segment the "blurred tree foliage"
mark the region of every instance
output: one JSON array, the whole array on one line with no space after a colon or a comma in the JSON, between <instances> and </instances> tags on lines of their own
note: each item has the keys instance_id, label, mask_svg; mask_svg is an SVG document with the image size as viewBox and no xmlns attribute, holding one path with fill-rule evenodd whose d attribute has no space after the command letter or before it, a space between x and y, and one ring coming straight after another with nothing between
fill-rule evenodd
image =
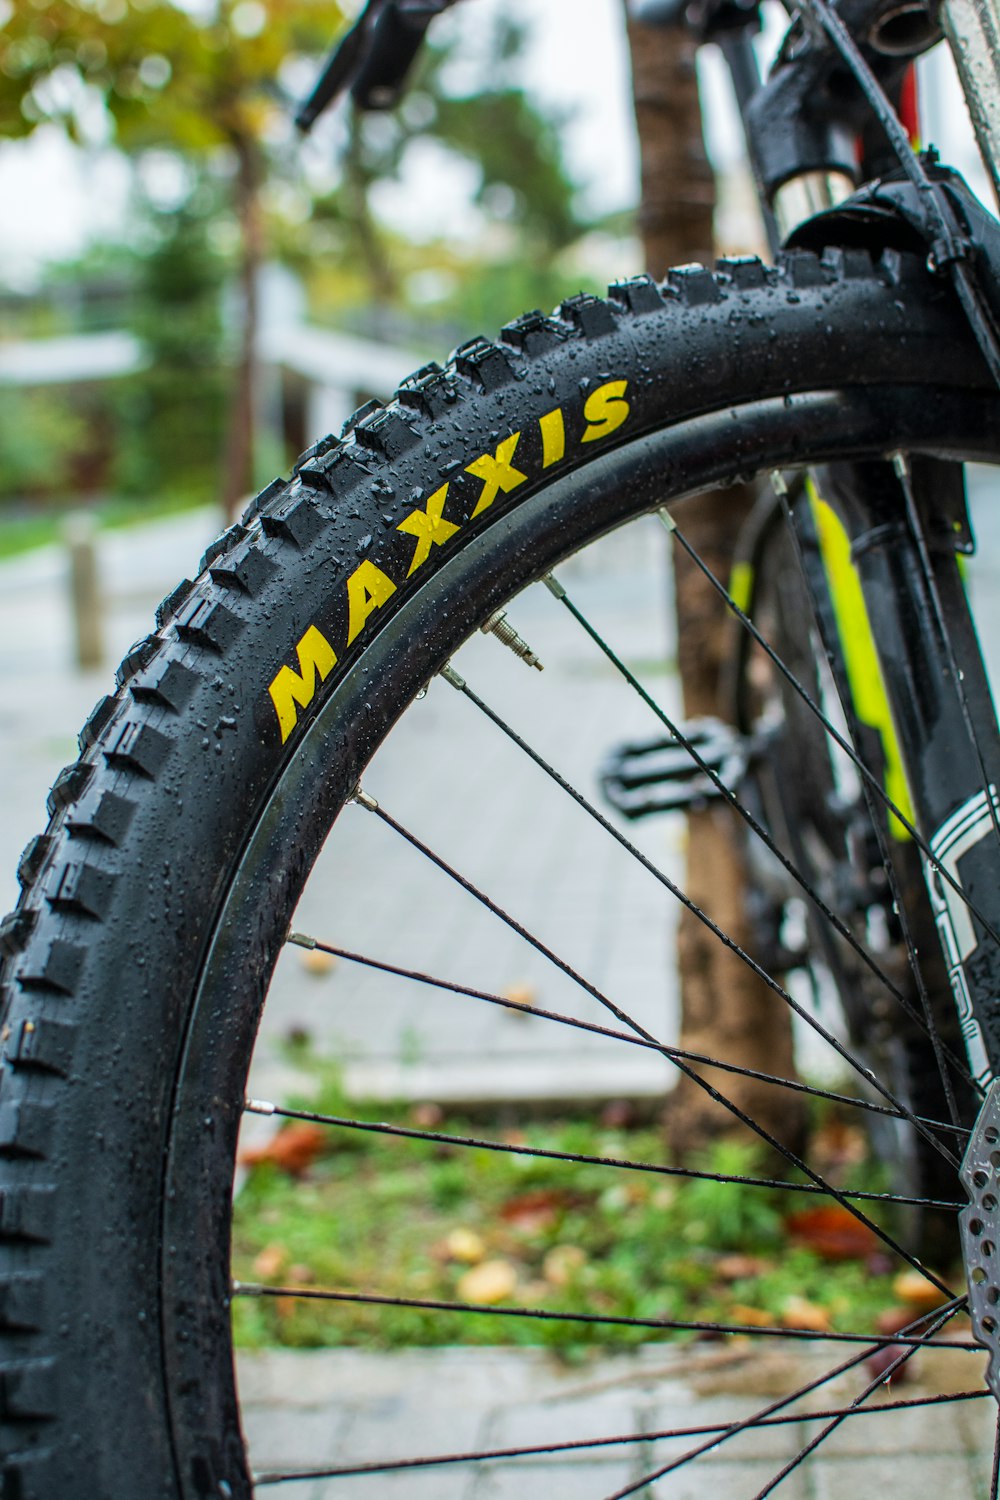
<instances>
[{"instance_id":1,"label":"blurred tree foliage","mask_svg":"<svg viewBox=\"0 0 1000 1500\"><path fill-rule=\"evenodd\" d=\"M132 325L149 355L148 366L122 384L115 401L118 429L116 487L125 494L150 494L163 490L165 479L174 493L201 492L215 479L225 420L225 381L220 294L226 269L209 241L210 196L203 191L174 212L151 214L152 246L138 261Z\"/></svg>"},{"instance_id":2,"label":"blurred tree foliage","mask_svg":"<svg viewBox=\"0 0 1000 1500\"><path fill-rule=\"evenodd\" d=\"M268 135L280 106L274 83L289 56L321 52L343 19L337 0L217 0L210 11L184 9L163 0L21 0L0 35L0 134L25 135L43 122L58 122L77 141L95 140L110 129L122 149L133 154L163 148L197 158L225 152L231 165L230 202L240 232L241 338L231 405L224 497L231 508L253 485L258 271L265 253L260 194L265 180Z\"/></svg>"},{"instance_id":3,"label":"blurred tree foliage","mask_svg":"<svg viewBox=\"0 0 1000 1500\"><path fill-rule=\"evenodd\" d=\"M436 300L444 318L492 328L536 301L549 306L567 289L557 258L594 225L579 209L579 192L564 156L565 115L531 95L520 82L529 35L524 25L505 15L470 38L464 32L443 41L430 34L400 107L390 115L347 112L341 181L335 190L315 199L310 224L288 247L289 260L314 267L325 261L360 268L369 300L379 307L405 308L414 276L436 269L442 289ZM379 185L399 182L416 152L434 150L433 169L447 166L442 157L465 163L476 181L460 223L448 220L445 207L429 195L417 246L383 229L374 207ZM345 302L353 294L346 283Z\"/></svg>"},{"instance_id":4,"label":"blurred tree foliage","mask_svg":"<svg viewBox=\"0 0 1000 1500\"><path fill-rule=\"evenodd\" d=\"M113 480L132 493L205 484L211 447L219 444L225 340L219 324L219 283L231 270L215 252L220 222L235 225L241 339L232 361L223 496L231 508L254 484L258 271L265 256L279 253L321 289L320 297L337 315L368 307L368 328L414 312L452 327L493 326L533 303L550 306L567 287L556 260L587 228L563 153L562 118L530 96L518 82L527 36L508 18L475 30L473 9L447 42L431 36L400 108L392 114L360 116L343 105L338 185L311 202L288 129L287 61L323 51L343 25L338 0L216 0L202 7L161 0L19 0L0 31L0 135L23 137L42 124L57 123L78 143L118 146L142 167L164 156L183 164L188 185L171 211L137 213L133 226L135 326L152 353L152 367L111 391L120 448ZM429 151L471 169L470 205L456 224L431 194L418 246L387 228L376 211L379 185L400 181L416 153ZM298 213L282 211L297 193Z\"/></svg>"},{"instance_id":5,"label":"blurred tree foliage","mask_svg":"<svg viewBox=\"0 0 1000 1500\"><path fill-rule=\"evenodd\" d=\"M73 488L75 460L86 445L87 436L84 418L66 393L55 395L48 391L12 389L5 391L0 406L0 494L18 499L49 494L53 489L64 492Z\"/></svg>"}]
</instances>

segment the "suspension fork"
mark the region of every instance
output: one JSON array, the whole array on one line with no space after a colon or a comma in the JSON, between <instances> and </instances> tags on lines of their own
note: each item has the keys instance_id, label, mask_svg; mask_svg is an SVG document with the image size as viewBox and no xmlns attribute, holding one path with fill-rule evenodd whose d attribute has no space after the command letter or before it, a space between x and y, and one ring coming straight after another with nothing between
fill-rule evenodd
<instances>
[{"instance_id":1,"label":"suspension fork","mask_svg":"<svg viewBox=\"0 0 1000 1500\"><path fill-rule=\"evenodd\" d=\"M898 461L898 475L889 462L833 465L817 475L821 495L833 508L850 538L851 557L864 599L907 788L909 806L895 806L919 837L925 878L972 1071L985 1084L1000 1071L1000 741L990 692L955 549L970 550L961 466L927 458ZM838 648L832 664L850 716L849 687ZM819 625L830 653L830 619L824 624L820 610ZM807 523L799 506L795 526L800 535Z\"/></svg>"}]
</instances>

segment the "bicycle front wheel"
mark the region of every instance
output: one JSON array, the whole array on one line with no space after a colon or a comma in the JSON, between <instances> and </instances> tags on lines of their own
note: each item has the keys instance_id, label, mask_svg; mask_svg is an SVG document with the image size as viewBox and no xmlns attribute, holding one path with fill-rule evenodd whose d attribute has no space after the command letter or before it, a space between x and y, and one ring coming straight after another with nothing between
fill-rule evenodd
<instances>
[{"instance_id":1,"label":"bicycle front wheel","mask_svg":"<svg viewBox=\"0 0 1000 1500\"><path fill-rule=\"evenodd\" d=\"M751 260L673 272L660 287L644 276L510 324L497 343L476 340L405 382L389 406L367 408L265 491L161 607L156 632L133 649L81 735L82 757L55 782L49 827L22 860L23 900L4 926L4 1066L0 1096L0 1274L3 1286L5 1481L19 1498L250 1495L255 1485L239 1416L231 1324L232 1301L405 1304L414 1320L448 1317L448 1342L483 1324L472 1297L332 1285L299 1266L300 1280L231 1272L233 1178L250 1062L271 980L309 873L330 832L346 849L317 940L402 985L438 984L477 1016L477 1001L534 1011L533 1028L571 1020L614 1050L632 1045L700 1077L653 1016L638 1013L626 972L599 981L534 928L525 881L572 882L547 810L550 792L637 865L665 905L677 901L676 880L582 789L607 744L582 745L587 684L554 713L521 707L516 680L543 650L496 615L542 580L559 630L590 626L562 567L591 544L665 505L750 474L899 451L995 461L1000 403L950 294L905 254L794 253L772 271ZM448 960L477 953L443 903L442 881L554 966L571 999L542 1006ZM585 1308L550 1314L574 1334L603 1341L709 1330L769 1342L760 1317L702 1316L689 1285L665 1317L655 1297L616 1307L605 1286ZM488 816L519 827L522 853L497 893L435 845L434 812L459 797L458 777L470 774L479 848L501 842ZM893 1226L893 1183L876 1206L766 1134L804 1190L827 1196L899 1267L909 1255ZM537 813L519 782L478 784L473 720L504 736L544 794ZM855 1107L890 1112L955 1164L955 1124L918 1121L888 1080ZM854 1365L892 1341L871 1327L795 1326L831 1343L830 1366ZM425 1120L396 1123L395 1132L471 1160L490 1148L487 1129L442 1144ZM912 1316L893 1359L923 1345L931 1362L951 1313ZM358 859L350 827L361 818L417 861L399 873L382 846ZM378 797L378 764L394 754L403 814ZM613 932L629 914L611 865L601 867ZM627 1494L664 1469L641 1440ZM408 955L395 940L437 922L439 942ZM494 1305L496 1318L521 1319L515 1279ZM598 1151L576 1151L576 1167L625 1173ZM761 1191L731 1169L713 1174L734 1196ZM409 1002L392 996L385 1022L405 1037ZM317 1110L320 1130L356 1132L359 1122ZM385 947L359 955L356 935L365 922ZM441 694L452 694L463 716L442 715L433 734ZM851 1074L850 1044L832 1038L837 1064ZM776 977L765 982L776 1007L793 1000ZM850 1110L852 1088L814 1088ZM417 738L389 736L406 711ZM952 1088L974 1090L958 1058ZM971 1358L968 1388L980 1390L980 1361ZM485 1047L473 1020L468 1056ZM757 1071L761 1090L788 1086ZM399 1068L381 1094L401 1092Z\"/></svg>"}]
</instances>

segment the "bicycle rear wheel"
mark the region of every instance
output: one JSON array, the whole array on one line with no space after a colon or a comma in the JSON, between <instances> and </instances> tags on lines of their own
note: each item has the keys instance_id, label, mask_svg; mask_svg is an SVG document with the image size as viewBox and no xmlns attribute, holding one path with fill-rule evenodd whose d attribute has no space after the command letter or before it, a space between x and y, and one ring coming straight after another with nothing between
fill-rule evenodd
<instances>
[{"instance_id":1,"label":"bicycle rear wheel","mask_svg":"<svg viewBox=\"0 0 1000 1500\"><path fill-rule=\"evenodd\" d=\"M270 980L309 871L379 746L460 647L515 597L593 541L664 504L746 474L899 450L995 460L1000 403L949 294L905 255L791 255L773 272L750 260L621 283L606 301L582 296L508 326L497 345L478 339L407 381L389 407L366 409L266 490L205 556L199 577L164 600L155 634L136 645L81 735L81 757L53 786L49 827L22 860L23 900L4 926L4 1067L0 1097L0 1275L4 1286L6 1482L17 1497L250 1495L254 1488L241 1430L232 1356L230 1238L233 1174L250 1060ZM580 982L607 1028L658 1054L667 1044L615 997L564 962L562 976ZM347 864L344 892L365 881L383 928L394 929L423 883L419 876L390 898L377 863L362 871ZM406 762L418 812L453 794L427 745ZM429 697L457 688L469 712L512 730L484 687L454 669ZM425 827L408 828L366 794L349 810L426 853ZM560 722L532 763L546 789L561 745L580 751ZM541 838L542 822L489 787L485 801ZM804 1186L830 1192L855 1217L867 1210L807 1168ZM700 1321L638 1317L632 1327L662 1334ZM915 1323L902 1352L937 1333L945 1315ZM916 1124L953 1161L954 1130ZM602 1307L593 1317L614 1341L617 1314ZM889 1083L882 1083L881 1106L906 1116ZM470 1000L488 990L475 975L461 981ZM666 893L668 886L647 855L642 869ZM907 1256L880 1224L886 1254ZM285 1298L338 1291L284 1287ZM568 791L582 817L590 798Z\"/></svg>"}]
</instances>

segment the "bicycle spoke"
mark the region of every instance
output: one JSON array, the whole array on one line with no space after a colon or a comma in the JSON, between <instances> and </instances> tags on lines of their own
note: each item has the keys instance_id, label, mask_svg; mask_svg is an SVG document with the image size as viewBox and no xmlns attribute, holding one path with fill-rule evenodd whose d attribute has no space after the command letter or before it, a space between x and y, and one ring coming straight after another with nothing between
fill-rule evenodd
<instances>
[{"instance_id":1,"label":"bicycle spoke","mask_svg":"<svg viewBox=\"0 0 1000 1500\"><path fill-rule=\"evenodd\" d=\"M551 573L541 580L612 664L618 672L708 779L716 790L775 857L804 893L913 1021L934 1040L927 1020L917 1011L849 928L833 910L795 864L782 850L749 809L723 781L718 772L707 762L681 727L652 696L570 597L566 589ZM974 1081L964 1065L948 1048L952 1063L970 1084Z\"/></svg>"},{"instance_id":2,"label":"bicycle spoke","mask_svg":"<svg viewBox=\"0 0 1000 1500\"><path fill-rule=\"evenodd\" d=\"M864 1343L873 1349L900 1344L915 1344L920 1347L937 1347L982 1353L982 1346L974 1342L932 1341L901 1334L881 1336L857 1333L721 1322L722 1321L632 1317L610 1314L570 1313L534 1308L486 1306L479 1304L393 1296L296 1285L282 1286L234 1281L230 1289L233 1296L290 1299L407 1308L419 1311L457 1313L607 1327L623 1327L703 1333L712 1335L729 1334L838 1343Z\"/></svg>"},{"instance_id":3,"label":"bicycle spoke","mask_svg":"<svg viewBox=\"0 0 1000 1500\"><path fill-rule=\"evenodd\" d=\"M911 1346L895 1356L885 1370L872 1379L853 1400L846 1412L831 1419L824 1428L799 1450L797 1454L754 1496L754 1500L765 1500L785 1478L803 1463L842 1423L849 1412L862 1406L869 1396L888 1384L894 1374L911 1359L916 1352L916 1348ZM933 1334L946 1324L958 1309L954 1306L932 1324L929 1333Z\"/></svg>"},{"instance_id":4,"label":"bicycle spoke","mask_svg":"<svg viewBox=\"0 0 1000 1500\"><path fill-rule=\"evenodd\" d=\"M740 624L760 646L805 705L816 717L829 736L848 757L884 809L895 817L933 868L956 893L968 909L982 924L988 936L1000 946L1000 935L950 873L935 856L922 836L888 794L851 745L837 730L796 677L785 665L754 624L684 536L668 511L660 510L659 514L664 525L721 597ZM980 1094L983 1088L977 1084Z\"/></svg>"},{"instance_id":5,"label":"bicycle spoke","mask_svg":"<svg viewBox=\"0 0 1000 1500\"><path fill-rule=\"evenodd\" d=\"M892 1237L799 1157L731 1100L721 1093L692 1067L681 1059L671 1058L674 1065L710 1098L725 1109L841 1205L874 1233L884 1244L941 1291L949 1299L952 1295L951 1289ZM359 787L354 795L359 805L374 813L472 894L479 896L475 887L387 813L376 800ZM583 980L584 987L641 1035L651 1040L650 1034ZM906 1119L920 1130L946 1159L954 1163L956 1158L907 1110L903 1110ZM487 897L483 897L484 904L525 937L529 934ZM553 961L567 972L571 972L565 964L553 955ZM869 1082L876 1082L867 1070L863 1072Z\"/></svg>"},{"instance_id":6,"label":"bicycle spoke","mask_svg":"<svg viewBox=\"0 0 1000 1500\"><path fill-rule=\"evenodd\" d=\"M612 1495L606 1500L624 1500L670 1472L692 1462L695 1458L744 1431L762 1426L764 1419L792 1404L808 1393L860 1364L871 1355L863 1353L854 1357L790 1394L780 1398L742 1421L731 1425L721 1439L709 1441L692 1450ZM921 1316L901 1331L902 1336L889 1343L907 1343L909 1331L936 1318L943 1313L951 1314L965 1305L967 1298L963 1296L955 1299L944 1308ZM916 1347L936 1347L932 1341L917 1338Z\"/></svg>"},{"instance_id":7,"label":"bicycle spoke","mask_svg":"<svg viewBox=\"0 0 1000 1500\"><path fill-rule=\"evenodd\" d=\"M321 1479L357 1477L452 1465L507 1461L549 1455L655 1443L683 1438L708 1436L715 1437L730 1434L736 1423L706 1424L544 1444L424 1456L303 1470L259 1473L252 1476L255 1486ZM986 1389L919 1397L883 1403L876 1407L839 1407L801 1412L791 1415L764 1417L754 1423L754 1430L842 1417L849 1418L982 1399L991 1394ZM823 1378L830 1380L838 1371Z\"/></svg>"},{"instance_id":8,"label":"bicycle spoke","mask_svg":"<svg viewBox=\"0 0 1000 1500\"><path fill-rule=\"evenodd\" d=\"M367 1121L306 1110L280 1107L269 1101L248 1098L243 1106L246 1112L269 1117L284 1118L412 1140L423 1140L435 1144L625 1170L815 1195L827 1196L826 1190L812 1183L791 1183L781 1179L770 1179L612 1157L581 1154L420 1129L381 1121ZM842 1188L845 1198L908 1206L931 1207L958 1212L963 1204Z\"/></svg>"},{"instance_id":9,"label":"bicycle spoke","mask_svg":"<svg viewBox=\"0 0 1000 1500\"><path fill-rule=\"evenodd\" d=\"M346 961L522 1014L554 1022L629 1045L656 1051L669 1060L677 1059L712 1067L841 1105L904 1120L908 1117L888 1106L740 1065L723 1061L709 1055L671 1046L654 1038L625 1032L478 989L357 953L298 932L289 932L286 942L307 950L315 950ZM916 1116L922 1123L929 1128L969 1135L968 1128Z\"/></svg>"},{"instance_id":10,"label":"bicycle spoke","mask_svg":"<svg viewBox=\"0 0 1000 1500\"><path fill-rule=\"evenodd\" d=\"M957 1168L958 1163L952 1152L920 1124L916 1116L886 1086L775 979L769 974L662 871L634 845L577 789L570 783L473 690L451 666L446 666L441 675L479 710L570 797L722 943L820 1036L871 1086L900 1111L949 1163Z\"/></svg>"}]
</instances>

